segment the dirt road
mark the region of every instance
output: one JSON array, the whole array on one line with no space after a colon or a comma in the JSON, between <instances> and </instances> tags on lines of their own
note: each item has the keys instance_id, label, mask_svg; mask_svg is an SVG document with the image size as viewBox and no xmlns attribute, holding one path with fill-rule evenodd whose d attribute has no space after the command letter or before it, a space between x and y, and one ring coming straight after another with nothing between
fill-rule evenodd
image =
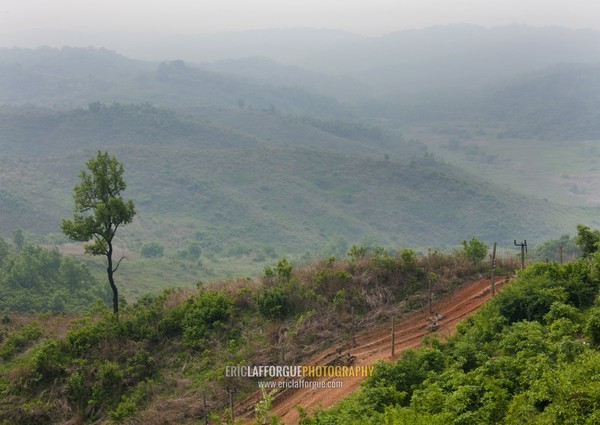
<instances>
[{"instance_id":1,"label":"dirt road","mask_svg":"<svg viewBox=\"0 0 600 425\"><path fill-rule=\"evenodd\" d=\"M433 331L443 337L449 336L455 329L457 323L476 310L491 296L489 279L482 279L464 285L442 299L433 304L432 310L444 317L435 324L435 330L431 329L432 321L427 307L395 320L395 359L405 349L418 347L423 337ZM306 388L282 390L273 401L272 413L283 418L286 425L296 425L299 420L298 413L294 406L299 405L309 413L320 407L329 407L358 389L363 376L339 377L321 379L321 381L342 381L343 385L339 388L316 389ZM391 360L391 323L357 335L357 346L348 352L356 358L351 366L374 365L378 360ZM327 365L338 360L341 346L331 348L315 356L303 364L307 365ZM260 391L238 404L238 417L245 416L249 421L254 419L253 406L260 398ZM495 287L500 288L506 281L500 278Z\"/></svg>"}]
</instances>

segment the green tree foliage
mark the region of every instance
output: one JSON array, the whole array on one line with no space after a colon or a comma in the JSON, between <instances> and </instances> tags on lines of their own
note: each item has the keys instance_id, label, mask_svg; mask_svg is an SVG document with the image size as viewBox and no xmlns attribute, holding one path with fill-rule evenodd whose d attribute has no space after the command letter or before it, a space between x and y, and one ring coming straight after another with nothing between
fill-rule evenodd
<instances>
[{"instance_id":1,"label":"green tree foliage","mask_svg":"<svg viewBox=\"0 0 600 425\"><path fill-rule=\"evenodd\" d=\"M289 313L288 308L288 301L284 290L280 287L268 288L258 296L257 301L259 312L265 317L271 319L278 319L282 318Z\"/></svg>"},{"instance_id":2,"label":"green tree foliage","mask_svg":"<svg viewBox=\"0 0 600 425\"><path fill-rule=\"evenodd\" d=\"M85 310L99 299L108 299L108 294L92 276L90 270L84 265L69 257L64 257L55 249L47 249L26 243L18 250L7 244L0 237L0 290L3 294L0 298L0 310L11 312L79 312Z\"/></svg>"},{"instance_id":3,"label":"green tree foliage","mask_svg":"<svg viewBox=\"0 0 600 425\"><path fill-rule=\"evenodd\" d=\"M581 249L577 244L575 239L566 234L559 238L546 241L536 246L532 253L530 253L530 258L533 258L539 261L559 261L561 248L562 246L563 261L574 259L582 255Z\"/></svg>"},{"instance_id":4,"label":"green tree foliage","mask_svg":"<svg viewBox=\"0 0 600 425\"><path fill-rule=\"evenodd\" d=\"M600 247L600 231L596 229L592 230L587 226L579 224L577 226L577 230L578 234L576 238L576 243L582 251L583 256L588 256L593 253L598 251Z\"/></svg>"},{"instance_id":5,"label":"green tree foliage","mask_svg":"<svg viewBox=\"0 0 600 425\"><path fill-rule=\"evenodd\" d=\"M152 257L162 257L164 254L164 247L158 242L151 242L149 243L143 244L141 248L140 253L143 257L151 258Z\"/></svg>"},{"instance_id":6,"label":"green tree foliage","mask_svg":"<svg viewBox=\"0 0 600 425\"><path fill-rule=\"evenodd\" d=\"M465 239L460 243L463 247L462 254L474 263L478 264L487 256L488 248L487 244L478 240L477 238L473 237L468 243Z\"/></svg>"},{"instance_id":7,"label":"green tree foliage","mask_svg":"<svg viewBox=\"0 0 600 425\"><path fill-rule=\"evenodd\" d=\"M215 291L208 291L200 294L196 299L190 300L185 306L185 311L181 323L183 334L183 338L187 345L193 348L200 348L205 347L207 343L207 339L211 332L222 329L231 316L233 309L233 301L223 293Z\"/></svg>"},{"instance_id":8,"label":"green tree foliage","mask_svg":"<svg viewBox=\"0 0 600 425\"><path fill-rule=\"evenodd\" d=\"M599 421L600 379L600 309L592 304L598 293L600 282L592 273L598 266L599 258L592 256L561 266L556 263L532 265L512 283L474 315L459 325L456 333L446 344L430 338L421 349L406 351L395 363L383 362L376 365L374 375L365 382L360 391L330 410L317 412L313 417L303 416L302 425L323 424L473 424L591 424Z\"/></svg>"},{"instance_id":9,"label":"green tree foliage","mask_svg":"<svg viewBox=\"0 0 600 425\"><path fill-rule=\"evenodd\" d=\"M81 183L74 187L74 211L73 220L63 219L61 226L64 233L73 240L88 242L84 247L86 253L93 255L104 255L107 260L107 275L113 294L113 312L118 313L119 306L118 290L115 284L113 274L117 270L122 259L113 266L113 240L118 228L131 222L135 214L135 209L132 200L124 201L120 193L126 189L123 165L113 156L98 151L96 158L90 159L86 164L88 171L81 170L80 175Z\"/></svg>"},{"instance_id":10,"label":"green tree foliage","mask_svg":"<svg viewBox=\"0 0 600 425\"><path fill-rule=\"evenodd\" d=\"M2 237L0 237L0 265L1 267L8 256L9 252L9 248L7 243L6 243Z\"/></svg>"}]
</instances>

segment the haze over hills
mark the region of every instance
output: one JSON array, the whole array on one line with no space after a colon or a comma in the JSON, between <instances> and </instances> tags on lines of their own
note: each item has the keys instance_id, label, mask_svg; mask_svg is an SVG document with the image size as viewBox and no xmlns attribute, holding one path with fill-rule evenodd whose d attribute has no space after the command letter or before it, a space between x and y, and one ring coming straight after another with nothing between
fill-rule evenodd
<instances>
[{"instance_id":1,"label":"haze over hills","mask_svg":"<svg viewBox=\"0 0 600 425\"><path fill-rule=\"evenodd\" d=\"M208 63L198 37L187 40L198 47L168 61L135 60L105 49L79 48L0 49L0 118L2 234L20 226L41 238L49 232L56 241L60 218L69 214L71 188L86 159L100 149L111 149L125 162L131 195L141 210L128 244L136 250L147 240L158 239L174 250L184 241L195 241L214 254L256 253L274 248L280 254L314 253L326 246L342 255L346 245L367 240L390 246L454 245L471 236L510 243L518 233L539 240L567 232L591 212L552 203L534 189L520 194L508 190L501 173L514 166L513 159L486 152L509 138L520 147L541 139L577 141L598 138L599 82L599 33L552 28L451 26L401 32L374 39L333 32L301 30L248 33L245 38L229 33L222 53L232 58ZM440 154L454 161L463 151L467 158L499 170L494 185L438 159ZM538 176L557 178L547 166ZM254 52L255 36L266 42ZM216 35L209 44L221 46ZM434 147L437 159L428 153Z\"/></svg>"},{"instance_id":2,"label":"haze over hills","mask_svg":"<svg viewBox=\"0 0 600 425\"><path fill-rule=\"evenodd\" d=\"M0 249L0 424L101 423L197 423L204 417L221 424L256 415L256 423L278 423L277 396L308 423L381 424L483 423L600 422L598 377L600 372L600 253L600 93L600 3L581 1L427 2L356 1L232 2L36 2L4 0L0 15ZM89 256L78 241L82 228L62 222L90 192L84 183L73 200L73 187L85 179L86 162L106 150L124 166L124 198L136 204L133 222L120 225L113 244L97 239L96 254L109 245L108 258ZM271 386L242 372L243 365L328 365L325 378L295 392L253 391ZM358 368L374 372L358 393L335 410L313 412L305 394L322 395L315 384L339 382L348 394L358 387ZM494 25L518 22L596 28L592 30L524 26L428 25L468 21ZM388 358L391 351L413 343L424 348L399 355L397 363L375 363L375 357ZM274 26L284 28L202 35L197 31ZM493 293L480 313L448 332ZM349 28L378 36L296 26ZM526 270L520 270L520 246L527 240ZM105 284L115 269L118 294ZM340 397L329 388L323 390L332 402ZM489 275L496 275L496 290L490 290ZM287 379L272 384L307 384ZM492 244L498 258L489 262ZM131 203L119 215L129 216Z\"/></svg>"},{"instance_id":3,"label":"haze over hills","mask_svg":"<svg viewBox=\"0 0 600 425\"><path fill-rule=\"evenodd\" d=\"M322 87L331 83L331 76L346 82L357 80L361 87L357 92L366 100L373 94L377 97L386 98L445 89L471 89L517 75L562 63L600 63L600 32L588 30L570 30L562 28L535 28L517 25L490 29L471 25L453 25L401 31L376 38L369 38L338 31L302 29L250 31L246 32L190 36L139 36L121 37L119 42L91 43L85 44L116 49L119 53L157 63L178 60L197 64L216 71L240 75L263 82L270 76L275 76L269 84L285 82L290 86L309 87ZM23 52L9 54L2 48L0 62L28 61L22 57ZM102 75L104 80L110 73L105 73L105 69L89 70L91 75ZM130 71L132 66L142 67L141 62L129 60ZM44 61L50 61L48 69L52 69L51 58L45 57ZM147 45L149 54L139 53ZM128 47L128 39L135 48Z\"/></svg>"}]
</instances>

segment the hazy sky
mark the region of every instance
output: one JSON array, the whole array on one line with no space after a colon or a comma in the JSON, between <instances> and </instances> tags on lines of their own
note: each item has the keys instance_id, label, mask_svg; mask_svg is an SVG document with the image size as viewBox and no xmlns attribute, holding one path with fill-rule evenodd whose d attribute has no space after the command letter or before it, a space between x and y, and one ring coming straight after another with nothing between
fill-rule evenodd
<instances>
[{"instance_id":1,"label":"hazy sky","mask_svg":"<svg viewBox=\"0 0 600 425\"><path fill-rule=\"evenodd\" d=\"M587 28L600 29L600 0L293 0L79 0L0 0L0 37L6 37L0 42L3 46L19 32L44 29L60 29L72 31L119 31L178 33L200 33L272 28L309 27L341 29L366 35L375 36L407 28L420 28L438 24L467 23L489 26L509 25L515 23L536 26L558 25L573 28Z\"/></svg>"}]
</instances>

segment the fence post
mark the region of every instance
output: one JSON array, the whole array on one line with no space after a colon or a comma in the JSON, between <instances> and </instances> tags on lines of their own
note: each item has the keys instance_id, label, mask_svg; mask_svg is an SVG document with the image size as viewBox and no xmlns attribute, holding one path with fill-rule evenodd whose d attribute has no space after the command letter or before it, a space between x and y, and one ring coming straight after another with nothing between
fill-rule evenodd
<instances>
[{"instance_id":1,"label":"fence post","mask_svg":"<svg viewBox=\"0 0 600 425\"><path fill-rule=\"evenodd\" d=\"M356 347L357 346L356 339L356 327L354 311L354 307L352 307L351 310L351 321L352 321L351 325L352 337L352 341L353 347Z\"/></svg>"},{"instance_id":2,"label":"fence post","mask_svg":"<svg viewBox=\"0 0 600 425\"><path fill-rule=\"evenodd\" d=\"M395 355L395 321L393 316L391 319L391 356L394 357Z\"/></svg>"},{"instance_id":3,"label":"fence post","mask_svg":"<svg viewBox=\"0 0 600 425\"><path fill-rule=\"evenodd\" d=\"M233 423L235 420L234 405L233 394L237 392L237 389L234 387L230 388L228 385L226 388L229 394L230 407L231 411L231 418Z\"/></svg>"},{"instance_id":4,"label":"fence post","mask_svg":"<svg viewBox=\"0 0 600 425\"><path fill-rule=\"evenodd\" d=\"M497 244L498 243L494 242L492 254L492 261L491 282L491 295L494 296L495 294L495 283L496 263L496 250Z\"/></svg>"},{"instance_id":5,"label":"fence post","mask_svg":"<svg viewBox=\"0 0 600 425\"><path fill-rule=\"evenodd\" d=\"M560 264L563 265L563 246L561 243L560 248Z\"/></svg>"},{"instance_id":6,"label":"fence post","mask_svg":"<svg viewBox=\"0 0 600 425\"><path fill-rule=\"evenodd\" d=\"M207 425L208 425L208 416L207 405L206 394L207 393L203 392L203 399L204 417L204 424Z\"/></svg>"}]
</instances>

